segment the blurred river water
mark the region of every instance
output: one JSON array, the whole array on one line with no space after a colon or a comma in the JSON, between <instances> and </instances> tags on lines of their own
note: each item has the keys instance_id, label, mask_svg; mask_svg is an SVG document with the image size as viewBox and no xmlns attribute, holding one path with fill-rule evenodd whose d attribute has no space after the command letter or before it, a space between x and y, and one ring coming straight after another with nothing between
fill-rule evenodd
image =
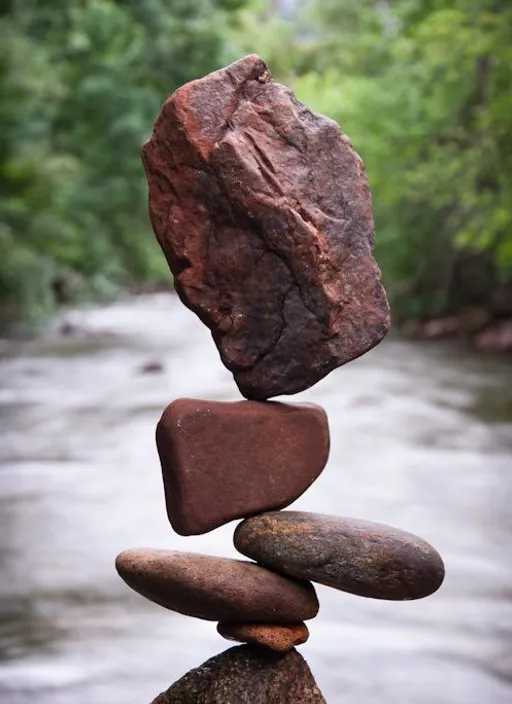
<instances>
[{"instance_id":1,"label":"blurred river water","mask_svg":"<svg viewBox=\"0 0 512 704\"><path fill-rule=\"evenodd\" d=\"M176 536L167 522L154 431L162 409L180 395L230 401L240 397L230 375L222 366L207 330L174 296L161 294L66 314L67 326L79 335L58 336L55 327L34 341L4 342L0 364L1 463L0 472L0 703L14 704L146 704L188 670L231 645L216 634L214 625L167 612L130 591L113 570L116 553L131 546L153 546L237 557L231 541L234 523L195 539ZM402 603L371 601L319 586L320 615L310 623L311 640L300 648L329 704L503 704L512 702L512 366L507 360L472 355L451 345L410 342L390 338L369 354L339 370L293 400L310 400L325 406L330 420L332 447L328 468L294 508L382 521L417 534L431 542L445 558L447 576L441 591L424 601Z\"/></svg>"}]
</instances>

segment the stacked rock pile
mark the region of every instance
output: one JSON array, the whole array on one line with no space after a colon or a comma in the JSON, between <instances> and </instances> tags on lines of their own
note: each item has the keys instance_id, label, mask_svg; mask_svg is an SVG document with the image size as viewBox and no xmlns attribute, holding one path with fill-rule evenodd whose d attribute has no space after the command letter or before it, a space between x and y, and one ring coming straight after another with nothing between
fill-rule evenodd
<instances>
[{"instance_id":1,"label":"stacked rock pile","mask_svg":"<svg viewBox=\"0 0 512 704\"><path fill-rule=\"evenodd\" d=\"M177 293L211 330L219 352L246 400L233 402L175 399L163 413L156 432L169 520L176 533L187 536L203 534L236 519L244 519L235 530L234 545L249 561L146 548L126 550L117 557L117 571L130 587L159 605L185 615L217 622L219 635L248 645L230 649L187 675L154 701L164 704L175 702L324 702L303 659L293 648L309 639L305 621L316 616L319 606L312 582L364 597L397 600L419 599L434 592L445 577L440 555L424 540L391 527L360 520L284 510L310 487L327 465L330 441L327 414L318 405L269 401L274 396L305 390L338 366L366 352L383 338L389 326L389 310L373 253L373 225L370 196L362 163L338 125L307 110L286 88L272 81L267 67L258 56L248 56L222 70L179 88L165 104L142 154L150 186L150 212L155 232L173 271Z\"/></svg>"}]
</instances>

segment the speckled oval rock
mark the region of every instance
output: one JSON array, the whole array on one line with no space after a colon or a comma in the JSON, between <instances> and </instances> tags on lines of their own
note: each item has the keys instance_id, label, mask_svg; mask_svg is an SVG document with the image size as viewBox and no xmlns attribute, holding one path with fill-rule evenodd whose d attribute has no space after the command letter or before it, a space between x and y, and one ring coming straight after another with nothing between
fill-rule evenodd
<instances>
[{"instance_id":1,"label":"speckled oval rock","mask_svg":"<svg viewBox=\"0 0 512 704\"><path fill-rule=\"evenodd\" d=\"M309 637L309 631L305 623L281 625L273 624L221 622L217 626L217 630L220 635L229 640L261 646L282 653L290 651L297 645L305 643Z\"/></svg>"},{"instance_id":2,"label":"speckled oval rock","mask_svg":"<svg viewBox=\"0 0 512 704\"><path fill-rule=\"evenodd\" d=\"M314 589L311 584L276 574L254 563L198 554L148 548L124 550L116 559L116 567L119 574L130 587L146 598L164 607L182 614L208 620L274 623L297 623L314 617L318 611L318 603Z\"/></svg>"},{"instance_id":3,"label":"speckled oval rock","mask_svg":"<svg viewBox=\"0 0 512 704\"><path fill-rule=\"evenodd\" d=\"M235 547L242 553L269 568L297 578L307 579L360 596L393 600L410 600L426 597L439 589L444 577L444 564L439 554L429 543L414 535L386 525L355 519L303 512L283 511L263 514L245 520L237 527L234 538Z\"/></svg>"}]
</instances>

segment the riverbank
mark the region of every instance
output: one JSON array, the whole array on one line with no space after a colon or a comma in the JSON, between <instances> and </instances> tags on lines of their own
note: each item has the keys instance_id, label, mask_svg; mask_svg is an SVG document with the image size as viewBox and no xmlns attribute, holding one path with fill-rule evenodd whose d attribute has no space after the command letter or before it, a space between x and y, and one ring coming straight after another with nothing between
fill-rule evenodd
<instances>
[{"instance_id":1,"label":"riverbank","mask_svg":"<svg viewBox=\"0 0 512 704\"><path fill-rule=\"evenodd\" d=\"M492 352L512 355L512 317L505 317L498 319L493 319L484 309L474 309L467 311L463 311L456 315L448 316L432 319L427 321L411 320L402 324L401 330L404 335L412 339L439 340L451 339L456 340L479 352Z\"/></svg>"}]
</instances>

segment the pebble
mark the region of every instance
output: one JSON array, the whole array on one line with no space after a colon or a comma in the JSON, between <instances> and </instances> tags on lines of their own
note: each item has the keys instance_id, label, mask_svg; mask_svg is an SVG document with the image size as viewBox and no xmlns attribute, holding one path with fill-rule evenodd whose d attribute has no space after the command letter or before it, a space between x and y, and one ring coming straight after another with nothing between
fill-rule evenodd
<instances>
[{"instance_id":1,"label":"pebble","mask_svg":"<svg viewBox=\"0 0 512 704\"><path fill-rule=\"evenodd\" d=\"M124 551L116 558L116 567L120 576L132 589L153 602L178 613L207 620L218 621L277 623L297 623L314 617L318 611L318 600L311 584L274 573L254 563L205 555L150 548L136 548Z\"/></svg>"},{"instance_id":2,"label":"pebble","mask_svg":"<svg viewBox=\"0 0 512 704\"><path fill-rule=\"evenodd\" d=\"M304 623L296 624L278 625L274 624L248 623L220 622L217 626L217 630L220 635L229 640L261 646L279 652L287 652L293 649L297 645L305 643L309 637L309 631L307 627Z\"/></svg>"},{"instance_id":3,"label":"pebble","mask_svg":"<svg viewBox=\"0 0 512 704\"><path fill-rule=\"evenodd\" d=\"M438 589L444 580L444 565L439 553L426 541L416 536L386 525L355 519L304 512L285 511L268 513L247 519L237 527L234 538L235 547L242 553L268 568L293 577L309 580L360 596L393 600L410 600L426 597Z\"/></svg>"}]
</instances>

